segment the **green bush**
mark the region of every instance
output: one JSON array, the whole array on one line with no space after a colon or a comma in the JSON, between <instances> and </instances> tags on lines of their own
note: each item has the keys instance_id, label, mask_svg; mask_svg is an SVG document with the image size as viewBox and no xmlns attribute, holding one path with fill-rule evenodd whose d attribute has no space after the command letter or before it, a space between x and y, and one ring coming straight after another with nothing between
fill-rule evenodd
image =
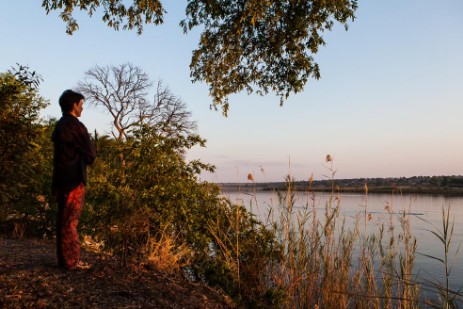
<instances>
[{"instance_id":1,"label":"green bush","mask_svg":"<svg viewBox=\"0 0 463 309\"><path fill-rule=\"evenodd\" d=\"M50 125L42 123L39 114L42 109L47 106L48 102L38 94L40 79L34 72L30 72L28 67L19 66L18 69L0 74L0 209L0 221L8 233L12 231L12 224L22 237L27 225L27 232L38 236L47 229L43 224L46 220L44 216L49 208L49 182L51 178L51 143L48 136Z\"/></svg>"}]
</instances>

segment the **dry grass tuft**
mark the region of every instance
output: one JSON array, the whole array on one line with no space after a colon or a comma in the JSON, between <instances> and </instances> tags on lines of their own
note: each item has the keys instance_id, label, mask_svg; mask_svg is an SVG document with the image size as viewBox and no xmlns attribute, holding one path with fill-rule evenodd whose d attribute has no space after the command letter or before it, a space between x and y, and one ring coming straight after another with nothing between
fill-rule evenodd
<instances>
[{"instance_id":1,"label":"dry grass tuft","mask_svg":"<svg viewBox=\"0 0 463 309\"><path fill-rule=\"evenodd\" d=\"M156 269L161 272L168 274L180 274L182 268L188 266L190 263L194 252L185 244L177 244L177 237L173 236L172 233L168 233L165 228L154 237L149 239L146 246L146 260Z\"/></svg>"}]
</instances>

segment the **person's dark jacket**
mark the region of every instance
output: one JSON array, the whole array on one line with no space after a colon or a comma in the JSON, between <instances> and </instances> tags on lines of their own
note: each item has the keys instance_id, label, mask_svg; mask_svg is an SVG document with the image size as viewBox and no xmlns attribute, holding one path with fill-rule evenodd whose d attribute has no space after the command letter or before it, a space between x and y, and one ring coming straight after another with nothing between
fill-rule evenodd
<instances>
[{"instance_id":1,"label":"person's dark jacket","mask_svg":"<svg viewBox=\"0 0 463 309\"><path fill-rule=\"evenodd\" d=\"M96 155L96 151L85 126L74 116L66 113L61 118L58 122L52 135L52 140L54 144L53 175L52 187L54 193L60 192L65 193L69 192L81 183L87 184L87 176L86 167L94 162Z\"/></svg>"}]
</instances>

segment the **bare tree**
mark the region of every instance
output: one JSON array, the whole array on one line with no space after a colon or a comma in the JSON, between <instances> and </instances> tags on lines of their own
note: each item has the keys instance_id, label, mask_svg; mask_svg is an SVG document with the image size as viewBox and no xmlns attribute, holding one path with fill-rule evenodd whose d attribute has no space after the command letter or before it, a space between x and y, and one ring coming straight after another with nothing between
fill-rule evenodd
<instances>
[{"instance_id":1,"label":"bare tree","mask_svg":"<svg viewBox=\"0 0 463 309\"><path fill-rule=\"evenodd\" d=\"M162 81L157 82L153 100L147 99L153 89L153 84L146 73L140 68L129 63L117 66L96 66L86 71L84 80L79 83L78 88L86 97L88 101L96 105L105 107L113 119L114 130L112 135L120 141L127 138L130 128L136 125L144 124L154 126L161 135L168 137L176 136L196 130L196 123L190 119L192 114L186 108L186 104L179 98L173 95L169 89L163 86Z\"/></svg>"},{"instance_id":2,"label":"bare tree","mask_svg":"<svg viewBox=\"0 0 463 309\"><path fill-rule=\"evenodd\" d=\"M85 79L79 83L78 89L86 96L88 101L97 105L104 106L113 118L114 127L117 131L117 136L113 131L113 135L120 140L127 137L127 130L135 124L132 119L140 107L147 104L146 99L149 90L152 85L147 75L139 68L130 64L123 64L118 66L107 66L101 67L97 65L85 72Z\"/></svg>"},{"instance_id":3,"label":"bare tree","mask_svg":"<svg viewBox=\"0 0 463 309\"><path fill-rule=\"evenodd\" d=\"M158 81L152 104L145 106L140 112L140 120L143 124L147 124L151 126L155 126L160 134L166 137L172 137L181 134L187 133L196 130L197 126L195 122L191 120L191 112L187 110L186 104L179 98L172 94L168 87L164 87L162 81Z\"/></svg>"}]
</instances>

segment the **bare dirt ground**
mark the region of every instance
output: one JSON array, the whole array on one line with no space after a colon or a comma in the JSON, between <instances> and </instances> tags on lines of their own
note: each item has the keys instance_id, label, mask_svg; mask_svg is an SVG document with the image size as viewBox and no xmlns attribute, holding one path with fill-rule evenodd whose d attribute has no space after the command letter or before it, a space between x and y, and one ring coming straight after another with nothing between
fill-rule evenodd
<instances>
[{"instance_id":1,"label":"bare dirt ground","mask_svg":"<svg viewBox=\"0 0 463 309\"><path fill-rule=\"evenodd\" d=\"M82 250L82 258L93 265L90 269L84 270L65 271L57 267L55 256L55 246L53 241L23 239L23 240L5 238L0 235L0 308L233 308L232 302L220 292L201 284L191 282L183 278L170 276L157 272L149 267L141 265L131 265L127 268L121 266L114 258L84 250Z\"/></svg>"}]
</instances>

